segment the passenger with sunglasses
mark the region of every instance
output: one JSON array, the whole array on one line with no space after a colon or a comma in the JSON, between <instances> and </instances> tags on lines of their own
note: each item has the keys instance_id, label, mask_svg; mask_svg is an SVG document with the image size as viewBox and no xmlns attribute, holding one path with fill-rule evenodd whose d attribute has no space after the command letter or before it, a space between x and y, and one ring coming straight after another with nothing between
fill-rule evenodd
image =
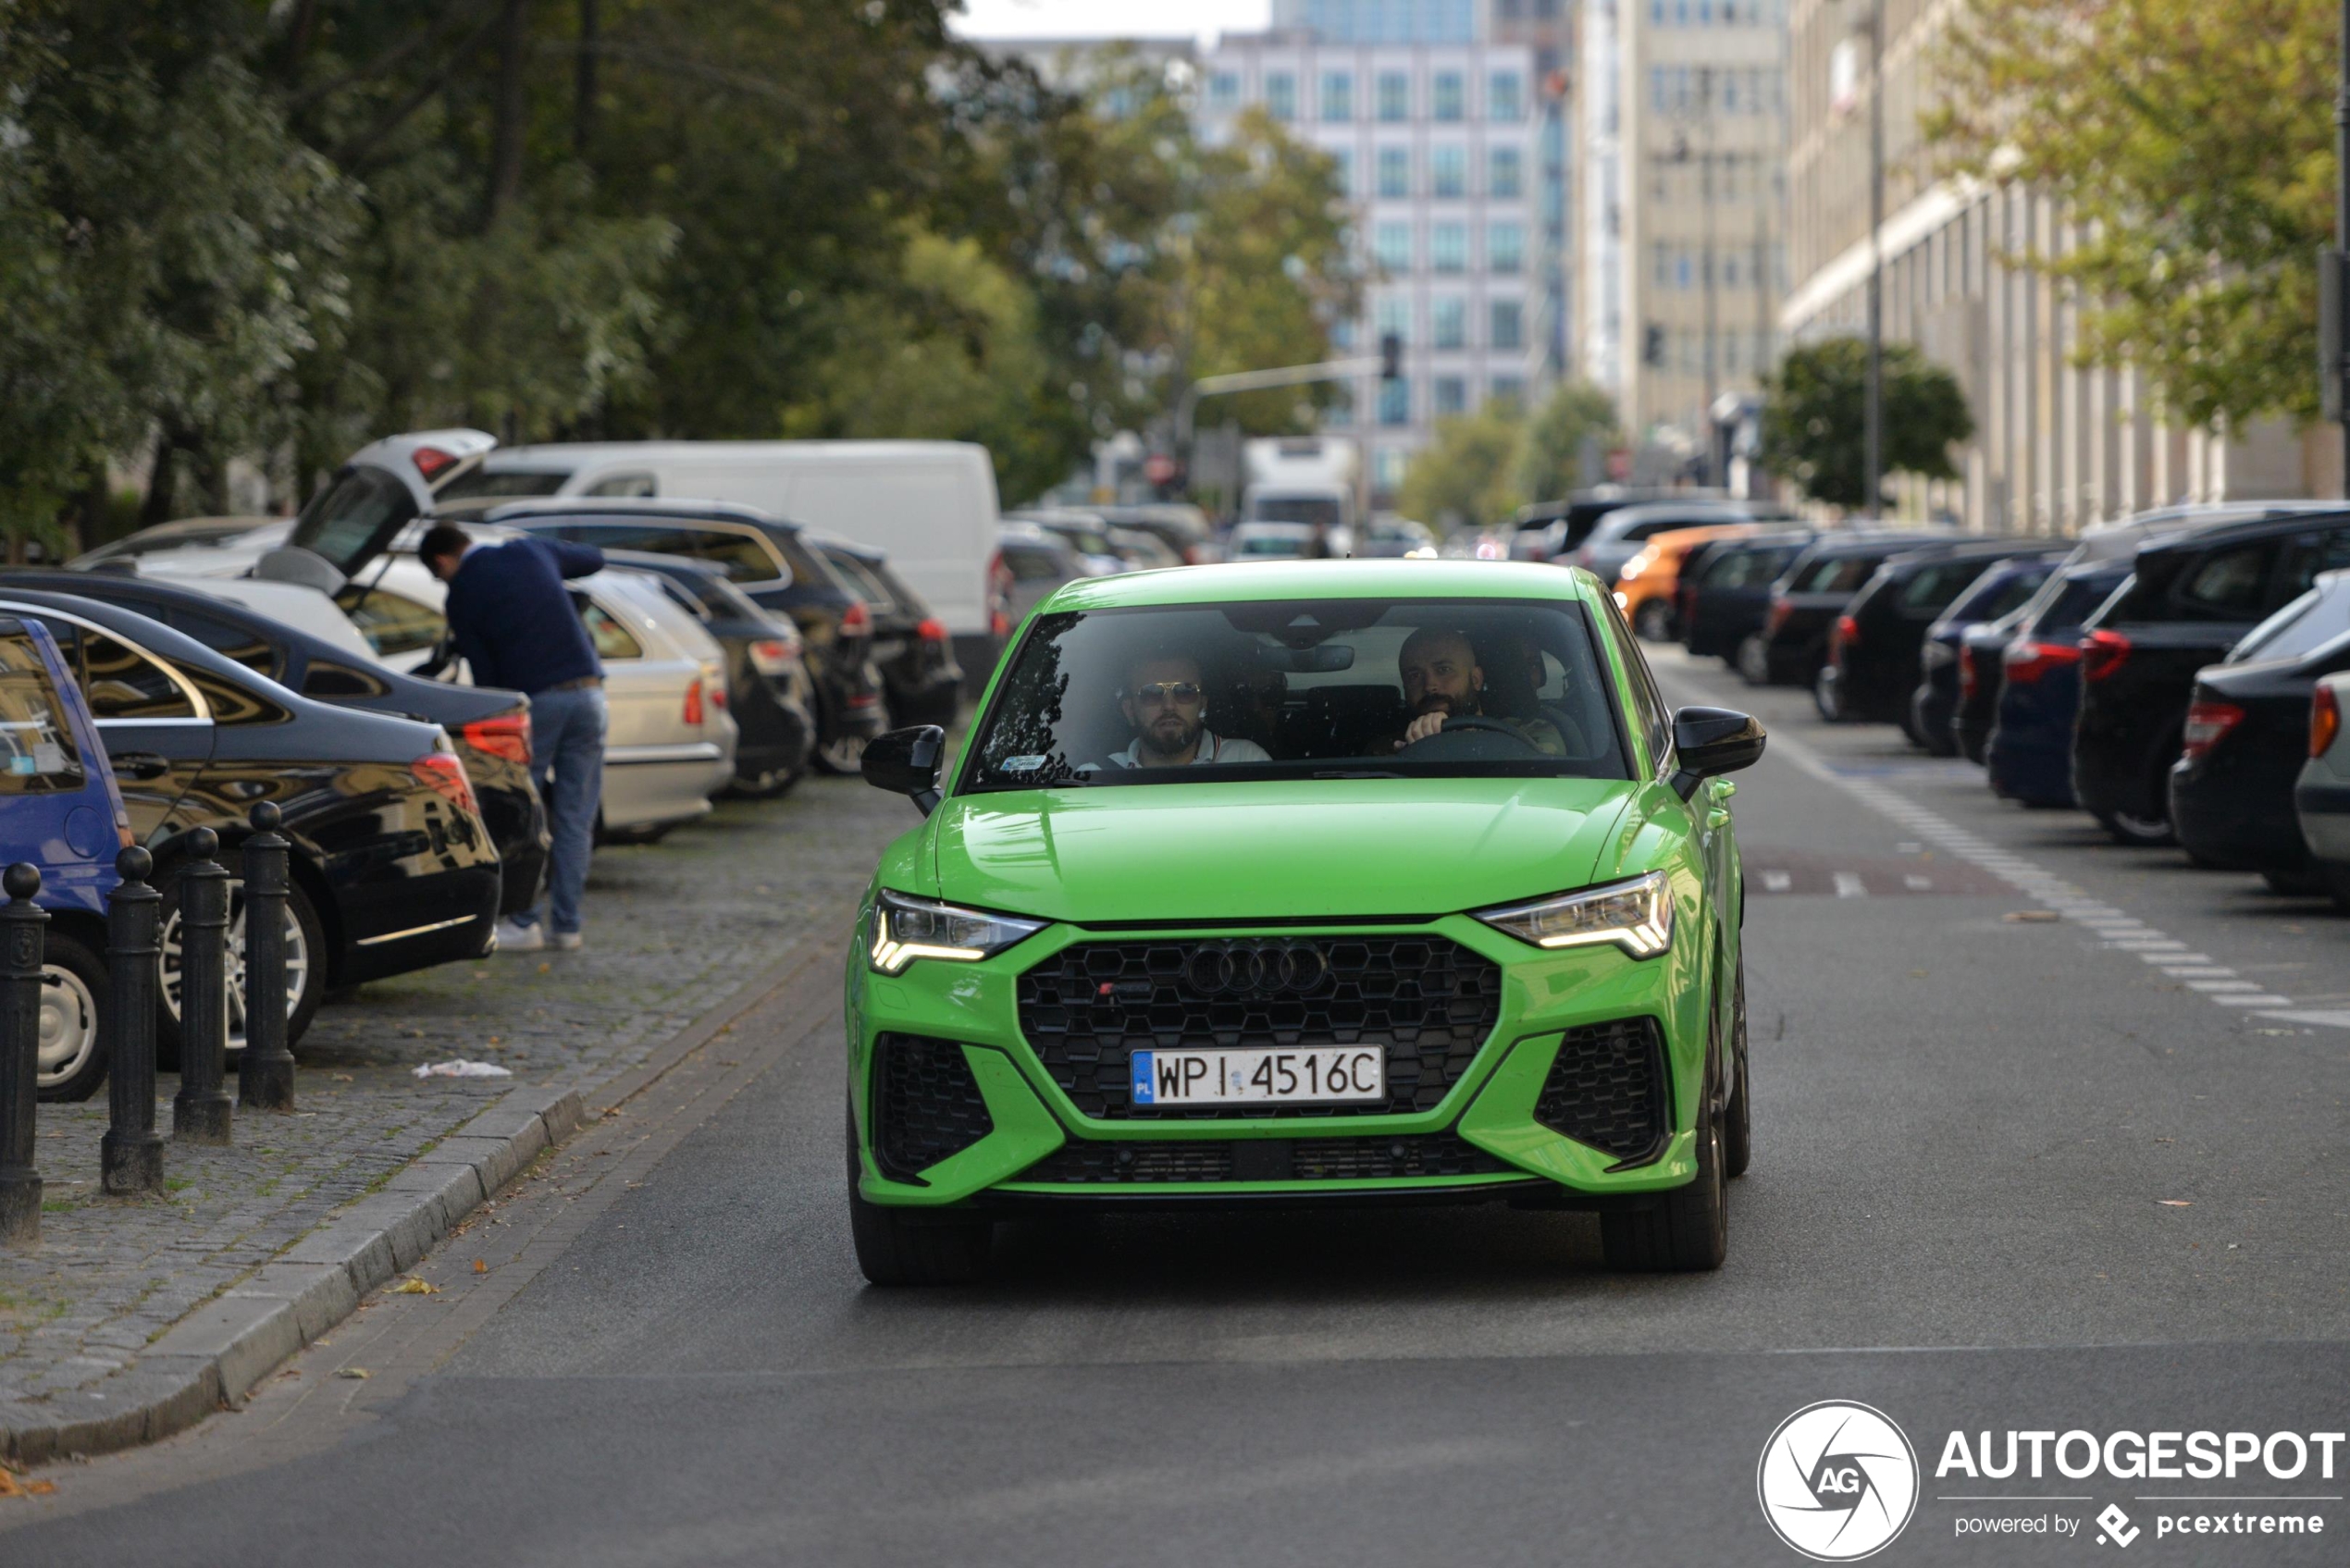
<instances>
[{"instance_id":1,"label":"passenger with sunglasses","mask_svg":"<svg viewBox=\"0 0 2350 1568\"><path fill-rule=\"evenodd\" d=\"M1206 728L1207 704L1198 661L1181 655L1151 655L1139 660L1130 668L1119 698L1121 711L1136 737L1126 749L1109 756L1110 766L1132 769L1271 761L1265 748L1251 740L1221 737Z\"/></svg>"}]
</instances>

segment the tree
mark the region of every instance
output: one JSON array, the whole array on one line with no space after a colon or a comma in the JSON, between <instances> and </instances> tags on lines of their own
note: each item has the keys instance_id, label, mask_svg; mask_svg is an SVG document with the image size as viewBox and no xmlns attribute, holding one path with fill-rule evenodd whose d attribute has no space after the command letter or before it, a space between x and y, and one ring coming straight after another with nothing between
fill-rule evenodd
<instances>
[{"instance_id":1,"label":"tree","mask_svg":"<svg viewBox=\"0 0 2350 1568\"><path fill-rule=\"evenodd\" d=\"M1946 48L1948 96L1926 124L1953 171L2026 184L2055 198L2082 238L2069 248L2019 258L2072 284L2082 309L2082 353L2088 362L2145 369L2169 412L2196 425L2236 425L2270 413L2309 419L2319 409L2311 348L2317 320L2315 256L2332 233L2333 129L2323 106L2333 94L2341 12L2333 0L2103 0L2093 6L2050 6L2044 0L1974 0Z\"/></svg>"},{"instance_id":2,"label":"tree","mask_svg":"<svg viewBox=\"0 0 2350 1568\"><path fill-rule=\"evenodd\" d=\"M1431 442L1412 459L1396 500L1401 511L1443 530L1485 527L1511 517L1523 498L1512 481L1513 463L1519 451L1527 422L1524 411L1511 401L1490 401L1474 413L1438 419Z\"/></svg>"},{"instance_id":3,"label":"tree","mask_svg":"<svg viewBox=\"0 0 2350 1568\"><path fill-rule=\"evenodd\" d=\"M1763 466L1798 485L1813 500L1851 509L1867 501L1865 436L1867 342L1860 337L1838 337L1795 349L1765 381L1762 432ZM1956 476L1948 448L1973 437L1975 426L1960 386L1948 371L1931 363L1911 344L1886 344L1884 351L1884 455L1886 468L1939 479Z\"/></svg>"},{"instance_id":4,"label":"tree","mask_svg":"<svg viewBox=\"0 0 2350 1568\"><path fill-rule=\"evenodd\" d=\"M1563 499L1576 488L1598 481L1604 452L1621 440L1614 403L1605 392L1587 382L1572 381L1560 384L1525 424L1524 435L1515 459L1514 480L1517 492L1532 500Z\"/></svg>"}]
</instances>

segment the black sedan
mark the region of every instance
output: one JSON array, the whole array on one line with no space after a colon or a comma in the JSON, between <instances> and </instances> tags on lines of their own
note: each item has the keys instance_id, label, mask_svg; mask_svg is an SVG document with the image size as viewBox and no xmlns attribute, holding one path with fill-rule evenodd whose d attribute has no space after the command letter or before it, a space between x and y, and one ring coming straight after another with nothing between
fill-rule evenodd
<instances>
[{"instance_id":1,"label":"black sedan","mask_svg":"<svg viewBox=\"0 0 2350 1568\"><path fill-rule=\"evenodd\" d=\"M1995 623L2022 611L2057 567L2060 555L2041 554L1998 562L1985 571L1927 626L1921 647L1919 679L1904 720L1905 732L1912 742L1936 756L1954 756L1959 748L1953 735L1953 723L1964 696L1960 667L1966 636L1975 627Z\"/></svg>"},{"instance_id":2,"label":"black sedan","mask_svg":"<svg viewBox=\"0 0 2350 1568\"><path fill-rule=\"evenodd\" d=\"M58 641L89 703L122 793L135 839L154 851L164 918L162 1050L176 1060L179 882L188 831L207 826L219 833L233 875L252 805L276 802L292 846L288 931L290 1039L299 1037L327 991L490 951L501 898L500 862L463 762L438 725L322 702L295 692L155 620L93 599L6 587L0 594L5 612L45 624ZM244 1002L232 976L230 1047L242 1048ZM242 898L232 883L231 943L241 951Z\"/></svg>"},{"instance_id":3,"label":"black sedan","mask_svg":"<svg viewBox=\"0 0 2350 1568\"><path fill-rule=\"evenodd\" d=\"M893 724L953 726L958 715L963 674L946 628L916 592L890 569L884 552L832 537L810 535L810 541L839 575L863 599L872 623L872 655L884 683Z\"/></svg>"},{"instance_id":4,"label":"black sedan","mask_svg":"<svg viewBox=\"0 0 2350 1568\"><path fill-rule=\"evenodd\" d=\"M1888 559L1831 627L1828 658L1815 683L1815 697L1823 715L1836 722L1904 722L1922 673L1925 633L1936 617L1995 564L2023 553L2046 554L2045 547L2023 541L1997 538L1925 549Z\"/></svg>"},{"instance_id":5,"label":"black sedan","mask_svg":"<svg viewBox=\"0 0 2350 1568\"><path fill-rule=\"evenodd\" d=\"M1774 583L1815 537L1811 531L1788 531L1728 537L1701 547L1683 566L1676 599L1685 646L1692 655L1718 657L1735 663L1744 641L1762 627Z\"/></svg>"},{"instance_id":6,"label":"black sedan","mask_svg":"<svg viewBox=\"0 0 2350 1568\"><path fill-rule=\"evenodd\" d=\"M816 736L812 682L803 662L800 636L787 616L762 609L734 586L716 565L677 557L618 549L605 551L607 562L661 576L673 598L698 620L726 654L727 705L739 729L733 793L761 798L783 795L804 775Z\"/></svg>"},{"instance_id":7,"label":"black sedan","mask_svg":"<svg viewBox=\"0 0 2350 1568\"><path fill-rule=\"evenodd\" d=\"M1824 534L1796 557L1771 588L1768 606L1761 628L1744 640L1738 651L1738 668L1750 685L1812 685L1828 660L1830 636L1837 621L1885 562L1894 556L1950 540L1950 536L1910 531L1873 530Z\"/></svg>"},{"instance_id":8,"label":"black sedan","mask_svg":"<svg viewBox=\"0 0 2350 1568\"><path fill-rule=\"evenodd\" d=\"M438 724L446 732L464 767L501 865L501 913L513 913L535 904L546 873L550 842L547 814L530 775L531 742L528 699L518 693L451 685L398 673L236 602L171 583L104 572L25 570L0 574L0 586L67 593L117 606L168 625L279 685L323 702Z\"/></svg>"}]
</instances>

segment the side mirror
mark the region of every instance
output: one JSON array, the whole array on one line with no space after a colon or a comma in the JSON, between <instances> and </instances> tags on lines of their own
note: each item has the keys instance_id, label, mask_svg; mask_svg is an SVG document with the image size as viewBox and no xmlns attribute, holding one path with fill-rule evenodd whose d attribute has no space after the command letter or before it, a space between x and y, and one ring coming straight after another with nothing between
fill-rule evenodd
<instances>
[{"instance_id":1,"label":"side mirror","mask_svg":"<svg viewBox=\"0 0 2350 1568\"><path fill-rule=\"evenodd\" d=\"M909 796L925 817L939 804L946 736L941 726L928 725L893 730L869 741L862 753L860 770L866 782L885 790Z\"/></svg>"},{"instance_id":2,"label":"side mirror","mask_svg":"<svg viewBox=\"0 0 2350 1568\"><path fill-rule=\"evenodd\" d=\"M1701 780L1748 768L1762 758L1768 739L1763 726L1751 716L1733 710L1703 707L1689 707L1677 710L1674 716L1674 735L1679 768L1670 782L1677 794L1686 801Z\"/></svg>"}]
</instances>

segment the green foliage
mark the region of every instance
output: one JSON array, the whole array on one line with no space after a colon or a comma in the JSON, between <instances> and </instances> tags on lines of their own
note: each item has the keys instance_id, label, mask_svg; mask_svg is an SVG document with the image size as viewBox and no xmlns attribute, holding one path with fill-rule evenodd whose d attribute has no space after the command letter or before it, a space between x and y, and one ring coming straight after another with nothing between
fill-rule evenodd
<instances>
[{"instance_id":1,"label":"green foliage","mask_svg":"<svg viewBox=\"0 0 2350 1568\"><path fill-rule=\"evenodd\" d=\"M1865 436L1867 342L1860 337L1839 337L1792 350L1766 382L1762 427L1764 468L1799 485L1812 500L1853 509L1867 501ZM1884 350L1884 461L1886 468L1939 479L1956 476L1948 448L1973 436L1974 423L1956 379L1910 344L1886 344Z\"/></svg>"},{"instance_id":2,"label":"green foliage","mask_svg":"<svg viewBox=\"0 0 2350 1568\"><path fill-rule=\"evenodd\" d=\"M1508 519L1524 500L1512 476L1528 427L1524 411L1511 402L1494 401L1469 414L1438 419L1432 439L1411 462L1397 498L1399 511L1426 521L1441 531L1489 526Z\"/></svg>"},{"instance_id":3,"label":"green foliage","mask_svg":"<svg viewBox=\"0 0 2350 1568\"><path fill-rule=\"evenodd\" d=\"M2094 6L2049 6L2043 0L1974 0L1944 52L1950 93L1927 127L1958 171L2027 184L2055 198L2083 237L2061 252L2018 257L2074 285L2086 361L2145 369L2168 410L2190 424L2238 424L2270 413L2311 418L2319 409L2311 343L2317 321L2315 255L2332 234L2333 129L2325 107L2334 93L2341 11L2333 0L2107 0Z\"/></svg>"},{"instance_id":4,"label":"green foliage","mask_svg":"<svg viewBox=\"0 0 2350 1568\"><path fill-rule=\"evenodd\" d=\"M1605 451L1621 442L1614 403L1605 392L1587 382L1562 382L1527 421L1512 471L1516 492L1529 500L1563 499L1577 488L1600 481Z\"/></svg>"}]
</instances>

